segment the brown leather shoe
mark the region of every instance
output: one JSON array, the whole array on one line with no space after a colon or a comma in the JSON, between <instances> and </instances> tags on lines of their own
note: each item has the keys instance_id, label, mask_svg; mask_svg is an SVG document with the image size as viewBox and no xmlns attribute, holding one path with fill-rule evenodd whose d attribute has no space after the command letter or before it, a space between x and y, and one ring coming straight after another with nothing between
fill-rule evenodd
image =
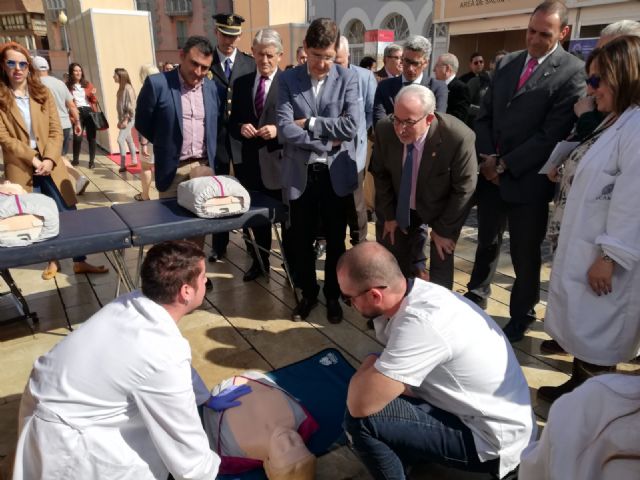
<instances>
[{"instance_id":1,"label":"brown leather shoe","mask_svg":"<svg viewBox=\"0 0 640 480\"><path fill-rule=\"evenodd\" d=\"M73 270L75 274L85 274L89 273L102 274L106 273L110 270L103 265L95 266L90 264L86 262L74 262Z\"/></svg>"}]
</instances>

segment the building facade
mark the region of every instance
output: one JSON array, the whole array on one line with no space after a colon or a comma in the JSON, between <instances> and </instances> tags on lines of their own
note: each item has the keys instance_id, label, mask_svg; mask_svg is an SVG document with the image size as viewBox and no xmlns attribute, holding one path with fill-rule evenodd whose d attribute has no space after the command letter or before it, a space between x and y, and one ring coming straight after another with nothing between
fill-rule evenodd
<instances>
[{"instance_id":1,"label":"building facade","mask_svg":"<svg viewBox=\"0 0 640 480\"><path fill-rule=\"evenodd\" d=\"M433 37L435 54L451 51L461 59L461 73L466 72L467 61L472 53L478 51L488 60L499 50L515 51L525 48L526 30L531 12L542 0L434 0L434 26ZM601 30L605 26L621 19L640 20L640 2L636 0L565 0L566 5L569 9L569 22L571 33L563 46L578 55L582 53L582 45L593 45Z\"/></svg>"},{"instance_id":2,"label":"building facade","mask_svg":"<svg viewBox=\"0 0 640 480\"><path fill-rule=\"evenodd\" d=\"M41 50L48 50L49 48L46 23L42 0L0 0L0 43L13 41L22 45L30 51Z\"/></svg>"}]
</instances>

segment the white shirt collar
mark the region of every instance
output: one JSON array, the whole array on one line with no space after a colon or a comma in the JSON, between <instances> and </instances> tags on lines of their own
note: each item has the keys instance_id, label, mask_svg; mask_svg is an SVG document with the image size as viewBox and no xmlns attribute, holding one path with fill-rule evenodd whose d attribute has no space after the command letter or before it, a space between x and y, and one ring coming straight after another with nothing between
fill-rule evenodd
<instances>
[{"instance_id":1,"label":"white shirt collar","mask_svg":"<svg viewBox=\"0 0 640 480\"><path fill-rule=\"evenodd\" d=\"M234 49L231 55L227 57L217 48L216 49L217 53L224 70L224 65L227 58L228 58L232 61L231 62L232 66L235 62L235 60L237 52L237 48L234 48Z\"/></svg>"},{"instance_id":2,"label":"white shirt collar","mask_svg":"<svg viewBox=\"0 0 640 480\"><path fill-rule=\"evenodd\" d=\"M456 76L455 74L454 74L452 75L445 80L445 82L448 86L450 83Z\"/></svg>"},{"instance_id":3,"label":"white shirt collar","mask_svg":"<svg viewBox=\"0 0 640 480\"><path fill-rule=\"evenodd\" d=\"M546 54L543 56L538 58L538 65L541 65L549 56L553 54L558 47L558 43L556 43L554 47ZM528 65L529 60L533 58L528 52L525 61L525 70L526 68L527 63Z\"/></svg>"},{"instance_id":4,"label":"white shirt collar","mask_svg":"<svg viewBox=\"0 0 640 480\"><path fill-rule=\"evenodd\" d=\"M424 72L423 72L413 81L409 83L416 84L421 84L424 74ZM403 84L407 82L409 82L405 77L403 73L402 76L402 82Z\"/></svg>"}]
</instances>

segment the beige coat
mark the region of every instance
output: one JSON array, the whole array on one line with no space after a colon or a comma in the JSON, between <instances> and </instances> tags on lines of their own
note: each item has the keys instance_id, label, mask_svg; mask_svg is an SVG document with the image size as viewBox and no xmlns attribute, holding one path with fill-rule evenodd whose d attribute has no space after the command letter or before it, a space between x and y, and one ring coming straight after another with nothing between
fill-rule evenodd
<instances>
[{"instance_id":1,"label":"beige coat","mask_svg":"<svg viewBox=\"0 0 640 480\"><path fill-rule=\"evenodd\" d=\"M47 91L47 99L43 107L30 98L31 123L36 140L36 151L29 146L29 133L26 128L22 115L15 102L8 112L0 110L0 145L2 149L6 179L22 186L30 193L33 188L33 171L32 160L38 153L42 159L51 159L54 163L54 167L51 173L51 177L68 206L74 206L77 202L73 184L70 178L64 162L60 160L61 155L63 136L59 118L55 104L51 94Z\"/></svg>"}]
</instances>

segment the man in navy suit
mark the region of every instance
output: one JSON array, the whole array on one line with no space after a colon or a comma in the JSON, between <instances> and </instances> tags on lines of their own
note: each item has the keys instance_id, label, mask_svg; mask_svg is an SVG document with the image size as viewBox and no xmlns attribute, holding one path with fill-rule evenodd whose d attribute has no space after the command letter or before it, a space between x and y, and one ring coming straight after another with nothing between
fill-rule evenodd
<instances>
[{"instance_id":1,"label":"man in navy suit","mask_svg":"<svg viewBox=\"0 0 640 480\"><path fill-rule=\"evenodd\" d=\"M446 53L439 56L433 70L436 79L443 81L447 84L448 92L448 102L447 113L456 117L465 123L469 112L470 104L470 95L468 86L456 77L459 66L459 62L456 56L451 53Z\"/></svg>"},{"instance_id":2,"label":"man in navy suit","mask_svg":"<svg viewBox=\"0 0 640 480\"><path fill-rule=\"evenodd\" d=\"M548 204L553 195L554 187L545 175L538 174L557 142L567 137L575 121L573 106L585 90L584 63L563 49L561 43L569 32L567 7L560 1L547 1L537 6L530 19L526 35L527 49L506 55L497 67L475 123L476 147L480 163L480 172L476 195L478 208L478 241L474 266L465 296L483 307L490 293L490 286L498 263L502 239L507 223L509 227L511 259L516 273L510 299L510 321L503 329L511 342L520 341L535 318L534 308L539 300L541 257L541 245L545 236L548 214Z\"/></svg>"},{"instance_id":3,"label":"man in navy suit","mask_svg":"<svg viewBox=\"0 0 640 480\"><path fill-rule=\"evenodd\" d=\"M382 80L378 85L374 100L374 116L373 121L374 125L382 118L393 113L395 97L403 86L415 83L425 86L433 92L436 98L436 111L445 113L447 109L448 88L444 82L429 77L428 73L429 59L431 52L431 44L429 40L419 35L409 36L404 45L402 55L402 61L403 67L401 76Z\"/></svg>"},{"instance_id":4,"label":"man in navy suit","mask_svg":"<svg viewBox=\"0 0 640 480\"><path fill-rule=\"evenodd\" d=\"M336 274L337 260L345 250L346 217L348 205L358 182L355 145L354 140L358 132L358 122L365 122L360 118L358 78L353 71L334 64L340 36L338 27L332 19L318 18L312 22L306 33L304 47L308 57L307 64L283 72L280 76L277 115L278 135L283 144L283 195L290 208L290 239L295 265L296 283L302 290L302 299L292 313L295 318L305 319L316 305L319 291L315 268L316 255L313 248L318 220L322 220L327 241L324 290L327 308L327 319L335 324L342 320L342 310L338 300L340 292Z\"/></svg>"},{"instance_id":5,"label":"man in navy suit","mask_svg":"<svg viewBox=\"0 0 640 480\"><path fill-rule=\"evenodd\" d=\"M242 34L242 24L246 20L239 15L228 13L220 13L213 16L215 28L216 45L210 74L218 87L221 107L219 113L216 158L216 174L230 174L230 165L236 163L231 146L228 128L228 122L232 112L232 101L234 85L237 79L247 74L255 72L256 66L254 59L249 55L239 50L237 46ZM225 256L229 238L228 233L212 234L212 251L208 261L213 262Z\"/></svg>"},{"instance_id":6,"label":"man in navy suit","mask_svg":"<svg viewBox=\"0 0 640 480\"><path fill-rule=\"evenodd\" d=\"M155 182L161 198L175 197L178 184L188 178L190 169L199 165L207 165L213 168L216 151L217 127L219 100L215 84L206 77L213 58L213 47L205 37L193 36L188 39L180 54L181 63L178 69L155 75L148 76L138 96L135 119L135 128L153 144L155 161Z\"/></svg>"},{"instance_id":7,"label":"man in navy suit","mask_svg":"<svg viewBox=\"0 0 640 480\"><path fill-rule=\"evenodd\" d=\"M361 101L360 108L360 116L366 120L358 124L358 133L356 139L356 157L358 169L358 187L354 193L354 204L355 210L349 214L348 221L352 245L354 245L367 239L368 218L364 193L364 182L367 163L368 140L367 133L373 123L373 103L377 84L373 72L367 69L351 64L349 60L349 46L348 39L341 35L335 63L345 68L352 70L357 74Z\"/></svg>"},{"instance_id":8,"label":"man in navy suit","mask_svg":"<svg viewBox=\"0 0 640 480\"><path fill-rule=\"evenodd\" d=\"M253 40L252 51L256 61L257 71L245 75L237 79L234 86L230 119L228 123L235 175L247 189L261 191L281 201L281 158L282 146L277 139L276 114L279 76L281 72L278 66L283 54L281 38L277 31L270 29L262 29L257 32ZM260 253L263 266L268 270L269 266L269 251L272 243L271 226L254 227L255 240L262 249ZM262 268L249 242L247 246L253 261L251 266L243 277L243 281L252 281L262 275Z\"/></svg>"}]
</instances>

